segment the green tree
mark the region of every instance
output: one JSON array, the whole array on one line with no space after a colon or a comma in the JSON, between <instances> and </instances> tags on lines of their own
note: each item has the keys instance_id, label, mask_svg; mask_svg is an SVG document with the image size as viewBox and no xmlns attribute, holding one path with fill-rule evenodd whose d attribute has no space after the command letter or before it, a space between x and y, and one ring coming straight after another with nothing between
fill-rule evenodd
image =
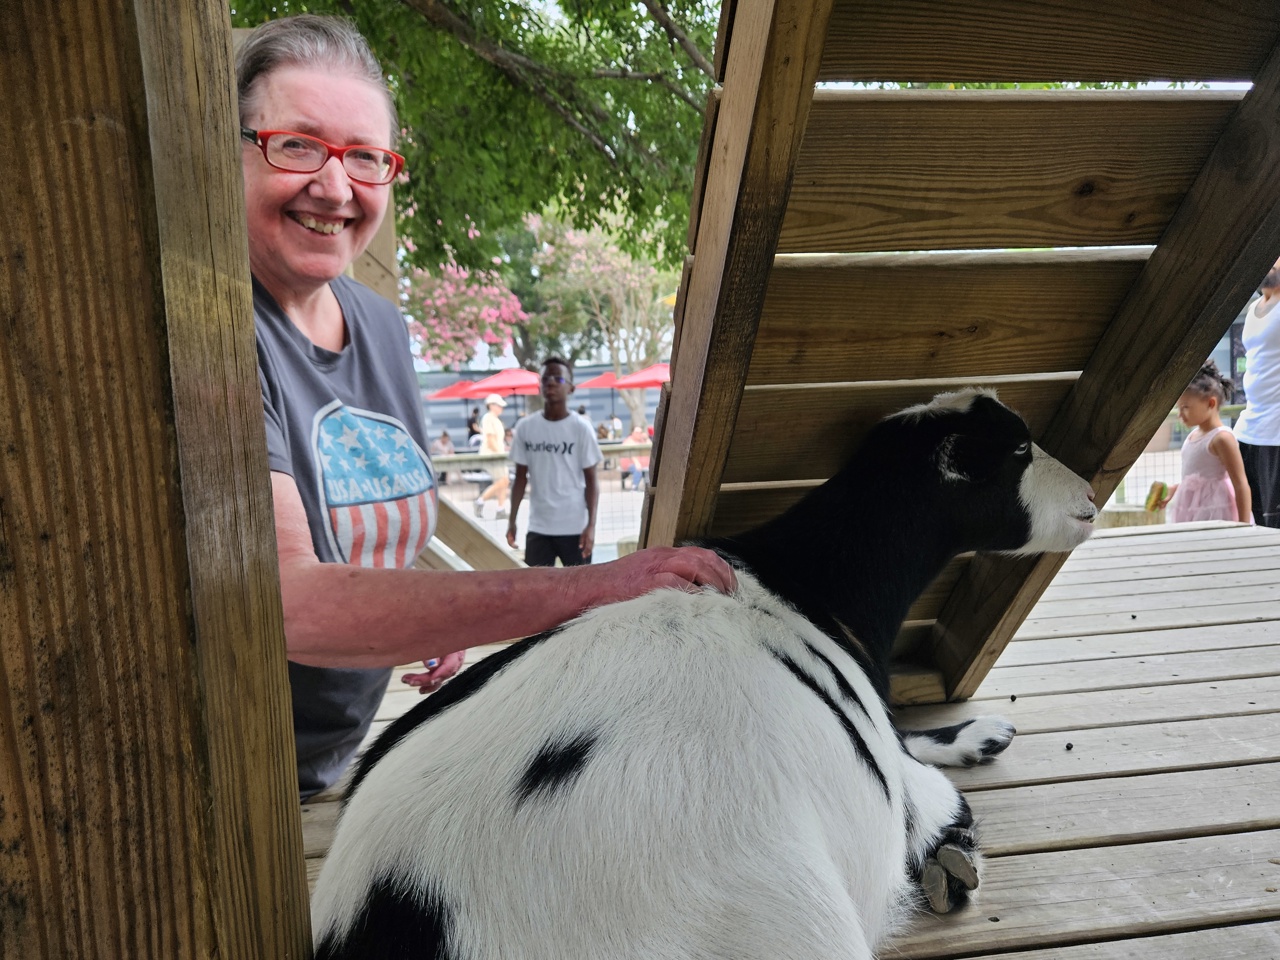
<instances>
[{"instance_id":1,"label":"green tree","mask_svg":"<svg viewBox=\"0 0 1280 960\"><path fill-rule=\"evenodd\" d=\"M503 254L501 272L509 288L519 300L528 318L512 330L512 351L521 367L536 371L547 356L560 356L575 364L583 358L598 351L603 344L602 332L586 311L550 310L543 289L543 272L538 262L539 240L533 228L536 220L530 218L524 226L501 232L498 238Z\"/></svg>"},{"instance_id":2,"label":"green tree","mask_svg":"<svg viewBox=\"0 0 1280 960\"><path fill-rule=\"evenodd\" d=\"M554 208L580 229L608 222L624 247L673 264L682 255L703 107L713 77L709 58L720 6L707 0L567 0L560 6L517 0L471 5L445 0L231 0L233 24L249 27L275 16L303 11L351 16L384 64L400 110L408 178L396 191L401 233L417 246L409 259L417 265L434 265L451 257L464 267L486 267L499 253L498 232L518 226L524 214Z\"/></svg>"},{"instance_id":3,"label":"green tree","mask_svg":"<svg viewBox=\"0 0 1280 960\"><path fill-rule=\"evenodd\" d=\"M665 299L676 290L679 274L659 268L624 251L602 229L578 230L556 222L529 218L540 244L534 259L542 274L541 292L545 300L545 313L551 316L585 317L599 331L613 361L615 375L633 372L658 362L670 349L674 329L671 307ZM644 390L619 390L630 411L632 428L645 421Z\"/></svg>"}]
</instances>

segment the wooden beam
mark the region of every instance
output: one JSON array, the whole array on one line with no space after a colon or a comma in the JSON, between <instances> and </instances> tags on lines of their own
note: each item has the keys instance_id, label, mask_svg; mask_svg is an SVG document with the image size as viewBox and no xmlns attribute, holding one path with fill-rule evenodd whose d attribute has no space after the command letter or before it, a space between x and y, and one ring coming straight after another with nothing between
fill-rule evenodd
<instances>
[{"instance_id":1,"label":"wooden beam","mask_svg":"<svg viewBox=\"0 0 1280 960\"><path fill-rule=\"evenodd\" d=\"M994 388L1003 401L1021 412L1036 433L1043 430L1070 390L1078 373L1072 371L1040 375L793 385L745 388L723 477L725 485L784 480L824 480L834 475L850 458L874 423L913 404L928 402L937 394L970 386Z\"/></svg>"},{"instance_id":2,"label":"wooden beam","mask_svg":"<svg viewBox=\"0 0 1280 960\"><path fill-rule=\"evenodd\" d=\"M1077 250L938 252L892 254L780 255L775 259L748 373L748 385L896 379L905 375L921 378L970 377L1081 369L1142 268L1151 247L1128 247Z\"/></svg>"},{"instance_id":3,"label":"wooden beam","mask_svg":"<svg viewBox=\"0 0 1280 960\"><path fill-rule=\"evenodd\" d=\"M659 454L662 461L647 529L648 543L662 544L702 532L710 520L777 238L821 54L831 0L738 0L731 25L732 37L725 63L724 87L717 117L682 325L679 356L674 357L672 397Z\"/></svg>"},{"instance_id":4,"label":"wooden beam","mask_svg":"<svg viewBox=\"0 0 1280 960\"><path fill-rule=\"evenodd\" d=\"M1248 300L1280 249L1280 131L1274 119L1280 114L1280 48L1276 47L1247 97L1239 107L1084 371L1040 439L1043 447L1093 484L1100 504L1104 503L1152 436L1187 383ZM985 554L975 557L938 620L933 644L935 661L946 673L951 698L969 697L1063 562L1066 555L1050 554L1028 559L1008 559Z\"/></svg>"},{"instance_id":5,"label":"wooden beam","mask_svg":"<svg viewBox=\"0 0 1280 960\"><path fill-rule=\"evenodd\" d=\"M396 253L397 248L394 197L392 197L382 223L366 251L351 265L351 275L357 280L395 304L399 304L399 274Z\"/></svg>"},{"instance_id":6,"label":"wooden beam","mask_svg":"<svg viewBox=\"0 0 1280 960\"><path fill-rule=\"evenodd\" d=\"M7 218L0 249L0 701L0 955L17 958L303 958L311 951L271 503L256 361L227 15L221 3L69 2L57 6L18 0L5 6L5 41L0 46L1 203Z\"/></svg>"},{"instance_id":7,"label":"wooden beam","mask_svg":"<svg viewBox=\"0 0 1280 960\"><path fill-rule=\"evenodd\" d=\"M1230 3L1207 4L1197 0L999 0L836 0L819 79L911 82L1221 80L1252 80L1280 37L1280 23L1273 0L1234 0Z\"/></svg>"},{"instance_id":8,"label":"wooden beam","mask_svg":"<svg viewBox=\"0 0 1280 960\"><path fill-rule=\"evenodd\" d=\"M1144 244L1158 240L1243 94L1228 90L903 90L821 90L815 97L778 246L781 252L832 252Z\"/></svg>"},{"instance_id":9,"label":"wooden beam","mask_svg":"<svg viewBox=\"0 0 1280 960\"><path fill-rule=\"evenodd\" d=\"M461 511L451 502L442 497L439 501L437 537L475 570L495 570L519 568L526 565L507 549L506 545Z\"/></svg>"}]
</instances>

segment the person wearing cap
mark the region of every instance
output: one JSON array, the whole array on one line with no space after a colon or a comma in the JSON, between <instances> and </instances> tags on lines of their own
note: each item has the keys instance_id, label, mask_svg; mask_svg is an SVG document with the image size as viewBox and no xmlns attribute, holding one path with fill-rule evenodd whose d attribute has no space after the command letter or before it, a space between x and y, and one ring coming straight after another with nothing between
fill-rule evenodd
<instances>
[{"instance_id":1,"label":"person wearing cap","mask_svg":"<svg viewBox=\"0 0 1280 960\"><path fill-rule=\"evenodd\" d=\"M500 414L507 404L499 394L489 394L485 400L487 412L482 419L480 429L482 440L479 454L504 455L507 451L505 440L506 431ZM475 517L484 517L484 502L497 498L498 507L496 519L505 519L508 515L507 507L509 486L509 478L505 462L492 467L493 481L474 502Z\"/></svg>"}]
</instances>

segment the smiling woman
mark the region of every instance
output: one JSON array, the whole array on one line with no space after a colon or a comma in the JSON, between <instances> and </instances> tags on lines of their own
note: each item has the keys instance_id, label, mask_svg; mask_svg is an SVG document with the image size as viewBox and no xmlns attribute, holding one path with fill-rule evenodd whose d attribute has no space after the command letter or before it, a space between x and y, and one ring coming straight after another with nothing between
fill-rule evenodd
<instances>
[{"instance_id":1,"label":"smiling woman","mask_svg":"<svg viewBox=\"0 0 1280 960\"><path fill-rule=\"evenodd\" d=\"M243 170L258 357L279 556L300 794L304 799L336 781L367 732L395 665L428 660L428 670L405 678L424 693L434 690L460 668L464 647L539 633L601 603L631 598L656 587L707 584L727 590L734 580L724 561L705 550L649 550L605 566L560 570L449 573L411 569L436 527L438 498L404 320L396 306L342 274L372 240L388 208L390 185L404 161L393 151L397 117L378 64L361 35L345 20L305 15L272 21L256 29L240 48L237 63Z\"/></svg>"}]
</instances>

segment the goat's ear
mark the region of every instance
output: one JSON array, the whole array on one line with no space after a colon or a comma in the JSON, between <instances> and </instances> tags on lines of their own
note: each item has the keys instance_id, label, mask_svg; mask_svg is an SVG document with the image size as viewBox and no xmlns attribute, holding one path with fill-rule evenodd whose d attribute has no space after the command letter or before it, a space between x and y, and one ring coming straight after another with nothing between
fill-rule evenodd
<instances>
[{"instance_id":1,"label":"goat's ear","mask_svg":"<svg viewBox=\"0 0 1280 960\"><path fill-rule=\"evenodd\" d=\"M1001 445L987 438L959 433L952 433L943 438L935 450L935 464L945 480L982 483L990 479L999 471L1006 453Z\"/></svg>"}]
</instances>

